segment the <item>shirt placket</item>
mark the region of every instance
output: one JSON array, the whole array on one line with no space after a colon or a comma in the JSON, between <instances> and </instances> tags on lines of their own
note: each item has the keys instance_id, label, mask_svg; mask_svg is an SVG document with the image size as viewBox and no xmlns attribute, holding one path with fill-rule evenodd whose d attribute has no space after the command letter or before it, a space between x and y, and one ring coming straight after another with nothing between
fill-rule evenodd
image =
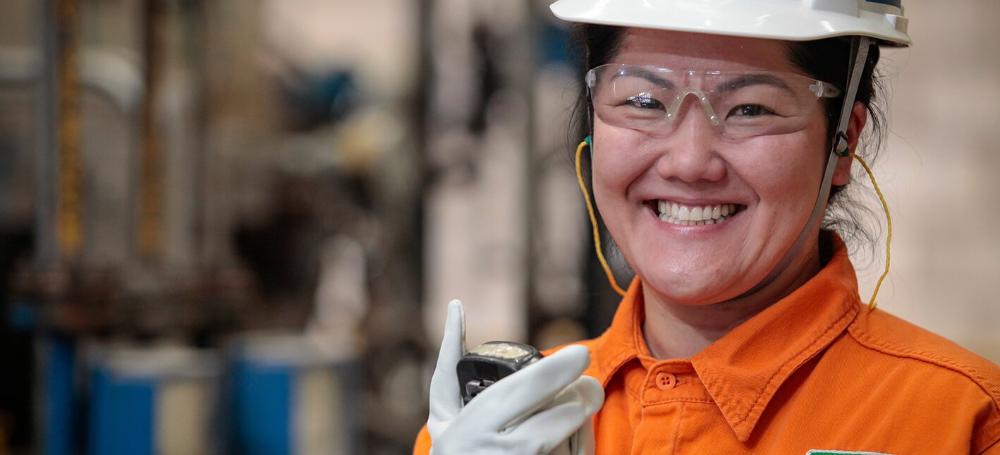
<instances>
[{"instance_id":1,"label":"shirt placket","mask_svg":"<svg viewBox=\"0 0 1000 455\"><path fill-rule=\"evenodd\" d=\"M641 414L632 447L632 454L670 454L681 453L683 441L682 433L700 423L690 420L701 413L691 411L693 407L714 405L709 395L690 362L673 360L657 362L649 366L640 391Z\"/></svg>"}]
</instances>

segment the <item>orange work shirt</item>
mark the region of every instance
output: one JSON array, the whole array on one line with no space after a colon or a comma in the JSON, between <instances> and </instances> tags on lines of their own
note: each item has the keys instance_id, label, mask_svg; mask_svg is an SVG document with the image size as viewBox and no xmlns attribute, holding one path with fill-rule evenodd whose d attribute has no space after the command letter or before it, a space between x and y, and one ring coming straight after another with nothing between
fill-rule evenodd
<instances>
[{"instance_id":1,"label":"orange work shirt","mask_svg":"<svg viewBox=\"0 0 1000 455\"><path fill-rule=\"evenodd\" d=\"M871 311L860 302L855 274L842 241L835 239L834 255L817 275L785 298L746 321L690 359L653 359L642 335L643 299L638 280L634 281L619 306L610 328L598 338L582 342L590 349L592 361L586 373L603 383L607 399L593 419L597 454L845 454L1000 454L1000 368L940 337L879 310ZM430 441L425 428L417 438L414 454L429 453Z\"/></svg>"}]
</instances>

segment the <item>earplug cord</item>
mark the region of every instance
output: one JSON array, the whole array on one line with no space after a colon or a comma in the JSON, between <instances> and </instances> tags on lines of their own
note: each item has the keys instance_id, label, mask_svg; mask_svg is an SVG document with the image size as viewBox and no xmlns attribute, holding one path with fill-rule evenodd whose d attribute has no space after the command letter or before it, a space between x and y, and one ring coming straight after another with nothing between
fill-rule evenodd
<instances>
[{"instance_id":1,"label":"earplug cord","mask_svg":"<svg viewBox=\"0 0 1000 455\"><path fill-rule=\"evenodd\" d=\"M892 220L887 202L879 186L872 170L865 160L855 153L851 153L851 156L860 163L866 172L877 194L886 217L887 225L887 234L885 246L885 258L884 269L878 280L868 303L869 310L874 310L877 306L876 298L879 292L880 288L890 269L891 253L891 245L893 230Z\"/></svg>"},{"instance_id":2,"label":"earplug cord","mask_svg":"<svg viewBox=\"0 0 1000 455\"><path fill-rule=\"evenodd\" d=\"M627 292L618 284L604 255L601 243L599 230L594 209L586 185L582 172L581 162L583 150L590 145L591 139L589 135L585 140L581 141L577 148L575 156L575 163L577 178L580 190L583 195L592 228L592 236L596 254L601 265L605 273L609 283L616 293L623 297Z\"/></svg>"}]
</instances>

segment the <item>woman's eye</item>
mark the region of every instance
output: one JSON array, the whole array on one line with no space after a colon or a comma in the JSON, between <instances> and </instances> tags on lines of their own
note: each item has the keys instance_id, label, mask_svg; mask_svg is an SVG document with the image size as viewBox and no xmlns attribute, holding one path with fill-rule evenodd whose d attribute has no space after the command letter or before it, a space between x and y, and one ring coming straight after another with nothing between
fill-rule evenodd
<instances>
[{"instance_id":1,"label":"woman's eye","mask_svg":"<svg viewBox=\"0 0 1000 455\"><path fill-rule=\"evenodd\" d=\"M729 115L730 116L755 117L765 115L770 115L775 113L760 104L745 104L734 107L730 112Z\"/></svg>"},{"instance_id":2,"label":"woman's eye","mask_svg":"<svg viewBox=\"0 0 1000 455\"><path fill-rule=\"evenodd\" d=\"M648 94L639 94L626 99L624 104L641 109L662 109L665 107L658 100Z\"/></svg>"}]
</instances>

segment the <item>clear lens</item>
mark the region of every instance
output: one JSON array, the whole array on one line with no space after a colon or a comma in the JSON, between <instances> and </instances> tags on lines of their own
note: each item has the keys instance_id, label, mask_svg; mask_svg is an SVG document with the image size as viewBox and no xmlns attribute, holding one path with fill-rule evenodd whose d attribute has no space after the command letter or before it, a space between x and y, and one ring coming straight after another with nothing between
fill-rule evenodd
<instances>
[{"instance_id":1,"label":"clear lens","mask_svg":"<svg viewBox=\"0 0 1000 455\"><path fill-rule=\"evenodd\" d=\"M699 107L724 137L734 139L763 135L783 134L801 130L808 125L810 115L821 106L820 98L839 96L839 90L830 84L792 73L758 71L746 72L712 71L681 71L648 66L610 64L597 67L588 72L586 80L596 115L604 122L614 126L636 130L652 136L662 137L671 134L678 120L689 110Z\"/></svg>"}]
</instances>

